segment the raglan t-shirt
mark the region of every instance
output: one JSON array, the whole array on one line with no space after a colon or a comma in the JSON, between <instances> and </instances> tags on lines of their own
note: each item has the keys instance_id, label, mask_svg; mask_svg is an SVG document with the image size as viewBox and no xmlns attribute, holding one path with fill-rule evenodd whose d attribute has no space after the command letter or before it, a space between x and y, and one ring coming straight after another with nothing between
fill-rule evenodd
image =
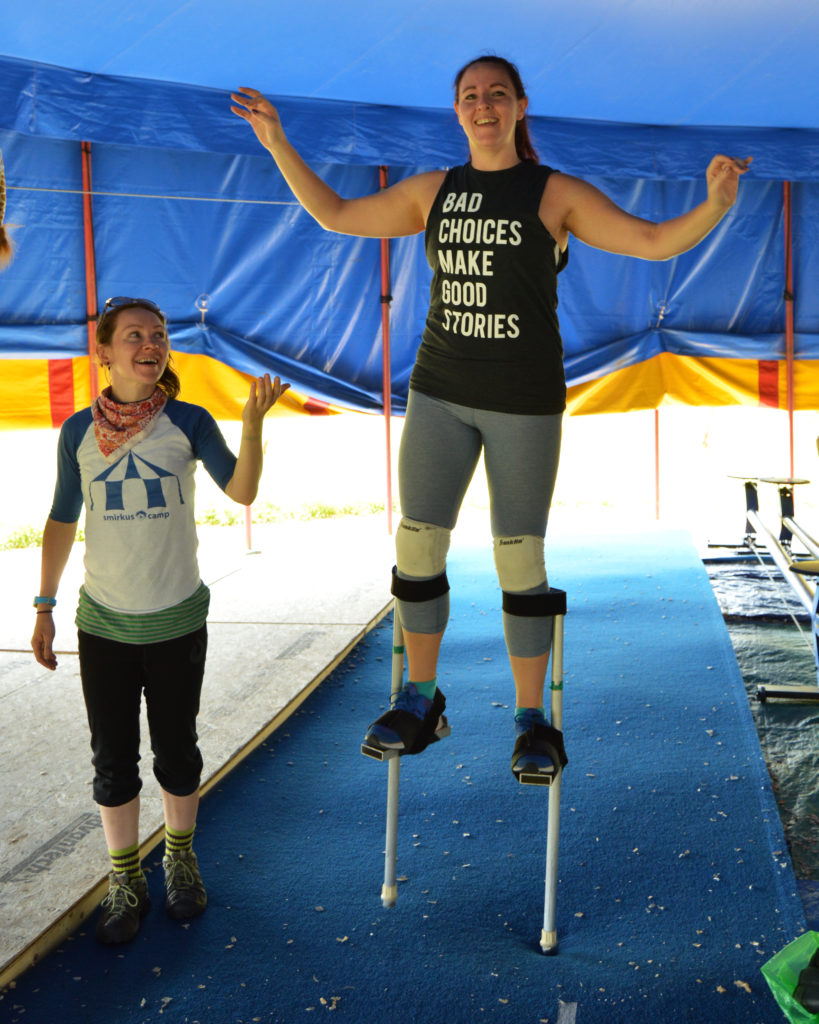
<instances>
[{"instance_id":1,"label":"raglan t-shirt","mask_svg":"<svg viewBox=\"0 0 819 1024\"><path fill-rule=\"evenodd\" d=\"M565 410L565 377L557 311L557 275L567 263L568 251L561 252L540 219L539 206L551 168L527 161L501 171L477 171L469 164L450 169L436 197L425 230L426 255L433 272L429 312L409 387L464 406L520 414L554 414Z\"/></svg>"},{"instance_id":2,"label":"raglan t-shirt","mask_svg":"<svg viewBox=\"0 0 819 1024\"><path fill-rule=\"evenodd\" d=\"M194 510L194 470L199 459L222 490L234 473L236 462L212 416L202 407L170 399L146 431L105 457L96 442L91 408L75 413L62 426L58 449L58 476L50 517L58 522L76 523L85 504L85 579L81 590L77 624L88 632L128 642L151 642L183 635L205 623L209 593L199 577Z\"/></svg>"}]
</instances>

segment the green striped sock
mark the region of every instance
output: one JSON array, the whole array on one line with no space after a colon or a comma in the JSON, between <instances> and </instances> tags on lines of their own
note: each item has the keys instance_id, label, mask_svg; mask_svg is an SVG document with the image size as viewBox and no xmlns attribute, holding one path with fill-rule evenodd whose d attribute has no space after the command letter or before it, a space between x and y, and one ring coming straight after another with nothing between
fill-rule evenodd
<instances>
[{"instance_id":1,"label":"green striped sock","mask_svg":"<svg viewBox=\"0 0 819 1024\"><path fill-rule=\"evenodd\" d=\"M166 823L165 830L165 850L166 854L171 854L186 851L190 851L192 848L195 825L188 830L182 831L172 830Z\"/></svg>"},{"instance_id":2,"label":"green striped sock","mask_svg":"<svg viewBox=\"0 0 819 1024\"><path fill-rule=\"evenodd\" d=\"M139 852L139 845L138 843L128 848L120 850L109 850L109 854L112 866L114 872L118 874L126 873L130 879L141 877L143 873L141 867Z\"/></svg>"}]
</instances>

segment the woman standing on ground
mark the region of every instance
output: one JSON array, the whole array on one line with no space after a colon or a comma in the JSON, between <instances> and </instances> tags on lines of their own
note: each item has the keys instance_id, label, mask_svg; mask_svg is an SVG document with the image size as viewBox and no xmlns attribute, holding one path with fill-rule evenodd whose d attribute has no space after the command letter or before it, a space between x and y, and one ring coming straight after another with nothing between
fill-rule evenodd
<instances>
[{"instance_id":1,"label":"woman standing on ground","mask_svg":"<svg viewBox=\"0 0 819 1024\"><path fill-rule=\"evenodd\" d=\"M43 535L41 584L31 645L37 662L55 670L53 610L58 586L72 548L82 504L86 506L85 578L76 615L81 677L91 735L94 769L93 796L99 806L112 869L95 934L105 945L131 941L151 903L139 856L139 738L141 694L145 693L156 777L161 787L165 822L165 867L166 911L175 919L190 919L206 910L207 896L192 847L203 761L197 743L196 722L205 663L209 590L199 577L193 505L195 465L199 459L230 498L244 505L254 502L262 469L262 421L288 385L266 375L253 381L242 416L242 439L238 459L230 452L213 418L203 408L178 401L180 382L170 364L165 314L149 299L109 298L97 326L96 353L111 382L91 407L69 417L60 431L56 496Z\"/></svg>"},{"instance_id":2,"label":"woman standing on ground","mask_svg":"<svg viewBox=\"0 0 819 1024\"><path fill-rule=\"evenodd\" d=\"M446 703L436 681L438 654L449 611L446 557L457 514L482 449L489 487L496 567L503 594L503 625L516 691L516 736L511 769L553 772L566 761L562 737L546 720L542 701L553 627L542 596L548 591L543 542L558 463L566 387L557 314L557 275L567 264L569 235L600 249L649 260L666 260L693 247L711 231L735 201L739 178L750 162L716 155L706 170L707 200L679 217L657 224L629 215L588 183L538 164L526 122L527 99L517 68L501 57L482 56L462 67L455 79L455 110L469 145L469 162L460 167L415 175L371 196L344 200L311 171L288 141L274 106L256 90L244 87L233 95L233 112L248 121L303 207L327 230L367 237L395 237L426 231L426 253L434 274L428 318L412 375L399 459L399 483L402 518L397 531L393 586L404 630L409 680L390 709L368 728L366 743L414 755L433 741Z\"/></svg>"}]
</instances>

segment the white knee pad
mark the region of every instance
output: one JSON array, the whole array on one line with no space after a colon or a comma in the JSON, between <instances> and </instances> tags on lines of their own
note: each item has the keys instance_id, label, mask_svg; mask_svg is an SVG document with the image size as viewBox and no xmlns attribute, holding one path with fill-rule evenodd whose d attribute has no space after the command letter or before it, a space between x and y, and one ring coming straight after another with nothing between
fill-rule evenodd
<instances>
[{"instance_id":1,"label":"white knee pad","mask_svg":"<svg viewBox=\"0 0 819 1024\"><path fill-rule=\"evenodd\" d=\"M544 539L533 535L523 535L515 537L495 537L494 542L494 557L499 582L502 590L512 592L524 592L545 583L547 579L545 566Z\"/></svg>"},{"instance_id":2,"label":"white knee pad","mask_svg":"<svg viewBox=\"0 0 819 1024\"><path fill-rule=\"evenodd\" d=\"M445 528L412 520L405 517L399 523L396 538L396 560L398 569L409 576L428 577L436 576L445 571L446 558L450 543L451 531Z\"/></svg>"}]
</instances>

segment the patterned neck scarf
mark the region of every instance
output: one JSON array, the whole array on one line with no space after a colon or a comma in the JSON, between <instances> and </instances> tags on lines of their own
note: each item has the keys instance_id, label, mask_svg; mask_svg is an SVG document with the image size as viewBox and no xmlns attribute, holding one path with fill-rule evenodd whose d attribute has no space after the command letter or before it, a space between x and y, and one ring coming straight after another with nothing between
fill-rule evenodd
<instances>
[{"instance_id":1,"label":"patterned neck scarf","mask_svg":"<svg viewBox=\"0 0 819 1024\"><path fill-rule=\"evenodd\" d=\"M153 428L157 417L166 404L167 397L161 389L156 388L150 397L141 401L122 403L113 400L110 387L103 390L92 405L95 436L100 452L107 458L127 444L128 449L149 434Z\"/></svg>"}]
</instances>

